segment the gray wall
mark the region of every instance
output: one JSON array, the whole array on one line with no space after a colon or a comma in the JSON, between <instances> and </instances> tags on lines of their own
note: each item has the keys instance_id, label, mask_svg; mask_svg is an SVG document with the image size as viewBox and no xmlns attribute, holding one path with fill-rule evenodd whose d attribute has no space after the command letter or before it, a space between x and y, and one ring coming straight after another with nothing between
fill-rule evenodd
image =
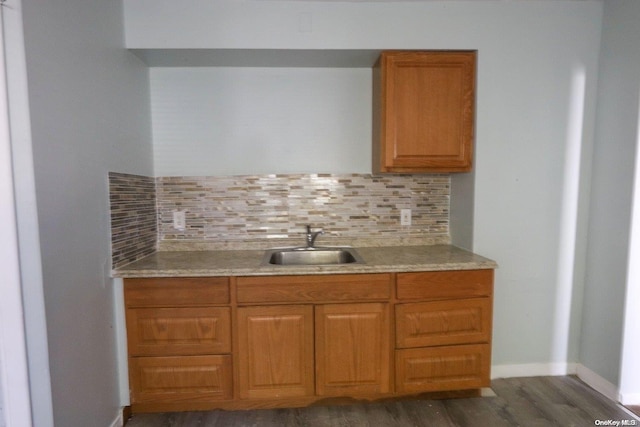
<instances>
[{"instance_id":1,"label":"gray wall","mask_svg":"<svg viewBox=\"0 0 640 427\"><path fill-rule=\"evenodd\" d=\"M122 1L78 0L55 1L35 0L23 2L23 10L34 169L40 244L38 249L42 260L42 287L44 292L54 420L56 426L107 426L118 416L120 408L114 327L114 296L110 276L110 250L107 172L111 170L131 173L152 174L148 70L136 57L123 49ZM46 332L31 330L30 334L42 334ZM40 402L34 398L36 410Z\"/></svg>"},{"instance_id":2,"label":"gray wall","mask_svg":"<svg viewBox=\"0 0 640 427\"><path fill-rule=\"evenodd\" d=\"M578 360L616 385L620 352L621 316L605 312L622 309L625 265L615 255L626 256L634 146L628 130L637 125L638 61L615 52L638 52L617 34L632 30L637 22L637 2L606 2L598 123L587 268L584 259L588 199L602 9L602 1L459 2L383 4L291 2L232 2L186 1L178 11L173 1L125 0L127 41L130 47L341 49L415 48L479 49L479 71L475 186L460 185L475 198L474 213L461 217L473 223L473 249L500 262L496 278L494 363L499 366L542 365L544 369ZM147 69L123 49L121 2L36 0L25 4L24 19L40 239L41 252L55 425L107 425L119 410L112 289L108 278L109 238L107 194L107 170L152 175L149 99L160 93L157 89L149 93ZM313 31L300 33L299 20L311 15ZM582 311L582 276L587 277ZM624 74L624 66L636 76ZM470 242L470 230L463 240Z\"/></svg>"},{"instance_id":3,"label":"gray wall","mask_svg":"<svg viewBox=\"0 0 640 427\"><path fill-rule=\"evenodd\" d=\"M275 49L274 56L287 49L479 49L475 173L452 182L452 234L455 242L497 261L493 352L494 375L512 372L509 367L517 366L520 374L544 374L577 362L589 183L602 5L602 1L468 1L468 2L211 2L206 0L186 0L177 14L173 0L125 0L126 46L137 49ZM306 153L315 153L319 142L304 137L304 129L316 129L332 119L340 131L341 142L356 150L343 157L348 160L340 169L366 167L370 153L369 117L362 117L371 106L368 104L370 85L352 86L349 121L341 121L338 109L342 104L333 91L322 91L310 105L321 108L321 114L299 115L299 120L287 124L289 132L283 132L282 120L266 120L260 115L274 112L265 108L256 108L256 100L248 95L250 84L263 81L275 82L258 106L268 106L269 100L300 105L295 91L303 71L249 69L221 89L218 79L226 76L225 68L159 68L151 70L156 174L252 173L257 159L245 160L247 147L278 152L303 146L300 152L288 152L287 163L266 155L259 158L261 171L288 171L303 164L305 170L326 171L335 166L329 154L337 148L329 144L308 164ZM208 169L206 164L216 150L229 150L225 165ZM246 131L261 122L259 139L247 142ZM198 93L191 85L196 79L204 85ZM353 75L344 70L343 82ZM185 102L200 95L198 102ZM167 167L176 158L176 167Z\"/></svg>"},{"instance_id":4,"label":"gray wall","mask_svg":"<svg viewBox=\"0 0 640 427\"><path fill-rule=\"evenodd\" d=\"M619 385L625 299L629 263L639 261L629 259L629 245L636 153L638 142L638 122L640 90L640 2L632 0L609 0L604 3L604 13L596 128L596 140L593 162L593 180L590 210L589 237L580 352L581 363L614 385Z\"/></svg>"}]
</instances>

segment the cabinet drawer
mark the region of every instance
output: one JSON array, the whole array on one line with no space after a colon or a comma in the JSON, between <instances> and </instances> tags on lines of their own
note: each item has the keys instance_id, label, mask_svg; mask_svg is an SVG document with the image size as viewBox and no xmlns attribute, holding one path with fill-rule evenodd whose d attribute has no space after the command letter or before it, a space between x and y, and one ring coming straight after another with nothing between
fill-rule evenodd
<instances>
[{"instance_id":1,"label":"cabinet drawer","mask_svg":"<svg viewBox=\"0 0 640 427\"><path fill-rule=\"evenodd\" d=\"M471 389L490 386L490 344L485 344L450 346L396 350L396 392L416 392L439 391Z\"/></svg>"},{"instance_id":2,"label":"cabinet drawer","mask_svg":"<svg viewBox=\"0 0 640 427\"><path fill-rule=\"evenodd\" d=\"M483 296L489 296L492 294L493 280L493 270L490 269L480 270L442 271L410 273L399 273L397 276L397 295L398 299L441 299L464 298Z\"/></svg>"},{"instance_id":3,"label":"cabinet drawer","mask_svg":"<svg viewBox=\"0 0 640 427\"><path fill-rule=\"evenodd\" d=\"M125 279L124 286L125 303L127 307L167 307L200 306L215 304L225 304L229 302L229 280L225 277L201 278L157 278Z\"/></svg>"},{"instance_id":4,"label":"cabinet drawer","mask_svg":"<svg viewBox=\"0 0 640 427\"><path fill-rule=\"evenodd\" d=\"M130 359L131 403L166 402L208 402L212 400L227 400L232 398L232 369L231 356L225 355L213 356L159 357L142 357Z\"/></svg>"},{"instance_id":5,"label":"cabinet drawer","mask_svg":"<svg viewBox=\"0 0 640 427\"><path fill-rule=\"evenodd\" d=\"M491 299L486 297L467 299L432 301L428 302L400 304L396 305L396 346L400 348L434 346L457 344L486 343L490 341L491 331Z\"/></svg>"},{"instance_id":6,"label":"cabinet drawer","mask_svg":"<svg viewBox=\"0 0 640 427\"><path fill-rule=\"evenodd\" d=\"M238 277L237 282L237 299L239 303L303 302L309 302L383 300L387 300L390 296L392 278L391 274L359 274L357 275L328 275L306 276L272 276Z\"/></svg>"},{"instance_id":7,"label":"cabinet drawer","mask_svg":"<svg viewBox=\"0 0 640 427\"><path fill-rule=\"evenodd\" d=\"M126 315L127 319L128 341L129 354L133 356L210 354L231 353L230 313L230 309L226 307L193 307L191 308L142 308L128 309Z\"/></svg>"}]
</instances>

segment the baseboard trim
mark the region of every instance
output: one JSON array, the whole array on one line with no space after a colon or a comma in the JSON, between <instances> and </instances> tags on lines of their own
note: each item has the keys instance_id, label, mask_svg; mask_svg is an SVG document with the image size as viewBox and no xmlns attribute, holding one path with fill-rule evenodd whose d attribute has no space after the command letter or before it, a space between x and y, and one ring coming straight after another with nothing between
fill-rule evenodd
<instances>
[{"instance_id":1,"label":"baseboard trim","mask_svg":"<svg viewBox=\"0 0 640 427\"><path fill-rule=\"evenodd\" d=\"M114 420L114 421L109 424L109 427L123 427L124 425L122 413L122 411L119 411Z\"/></svg>"},{"instance_id":2,"label":"baseboard trim","mask_svg":"<svg viewBox=\"0 0 640 427\"><path fill-rule=\"evenodd\" d=\"M114 420L110 425L109 423L109 427L124 427L131 416L132 412L131 413L131 408L130 406L126 406L122 408L116 416Z\"/></svg>"},{"instance_id":3,"label":"baseboard trim","mask_svg":"<svg viewBox=\"0 0 640 427\"><path fill-rule=\"evenodd\" d=\"M577 369L577 374L580 379L596 391L615 402L620 402L620 394L617 386L616 386L593 371L581 364L578 364Z\"/></svg>"},{"instance_id":4,"label":"baseboard trim","mask_svg":"<svg viewBox=\"0 0 640 427\"><path fill-rule=\"evenodd\" d=\"M491 375L491 379L523 377L548 376L571 375L576 375L585 383L604 396L615 402L619 402L623 405L633 406L640 405L640 394L636 393L621 393L618 387L583 365L578 363L542 363L540 364L530 364L496 365L492 366Z\"/></svg>"},{"instance_id":5,"label":"baseboard trim","mask_svg":"<svg viewBox=\"0 0 640 427\"><path fill-rule=\"evenodd\" d=\"M620 403L627 406L640 406L640 393L620 393Z\"/></svg>"},{"instance_id":6,"label":"baseboard trim","mask_svg":"<svg viewBox=\"0 0 640 427\"><path fill-rule=\"evenodd\" d=\"M491 379L504 378L523 377L550 376L573 375L577 373L577 364L573 363L540 363L536 364L525 364L503 365L493 365L491 371Z\"/></svg>"}]
</instances>

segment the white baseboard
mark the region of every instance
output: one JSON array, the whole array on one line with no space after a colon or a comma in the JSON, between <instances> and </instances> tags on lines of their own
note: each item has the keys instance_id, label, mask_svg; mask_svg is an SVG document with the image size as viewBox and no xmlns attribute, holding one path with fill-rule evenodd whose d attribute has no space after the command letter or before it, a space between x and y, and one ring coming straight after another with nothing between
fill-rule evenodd
<instances>
[{"instance_id":1,"label":"white baseboard","mask_svg":"<svg viewBox=\"0 0 640 427\"><path fill-rule=\"evenodd\" d=\"M545 376L549 376L572 375L577 373L577 364L573 363L541 363L537 364L527 364L505 365L493 365L491 371L491 379L502 378L522 377Z\"/></svg>"},{"instance_id":2,"label":"white baseboard","mask_svg":"<svg viewBox=\"0 0 640 427\"><path fill-rule=\"evenodd\" d=\"M620 396L620 403L624 405L631 406L640 406L640 393L622 393L621 391Z\"/></svg>"},{"instance_id":3,"label":"white baseboard","mask_svg":"<svg viewBox=\"0 0 640 427\"><path fill-rule=\"evenodd\" d=\"M109 423L109 427L123 427L124 423L123 417L122 414L123 414L122 409L120 409L114 420L110 425Z\"/></svg>"},{"instance_id":4,"label":"white baseboard","mask_svg":"<svg viewBox=\"0 0 640 427\"><path fill-rule=\"evenodd\" d=\"M539 364L493 365L491 371L491 379L506 378L544 376L571 375L576 375L584 382L592 388L611 400L626 405L640 405L640 394L636 393L621 393L618 387L583 365L578 363L542 363Z\"/></svg>"},{"instance_id":5,"label":"white baseboard","mask_svg":"<svg viewBox=\"0 0 640 427\"><path fill-rule=\"evenodd\" d=\"M618 387L591 370L587 368L582 364L578 364L577 369L577 374L580 379L592 388L613 401L618 402L620 398Z\"/></svg>"}]
</instances>

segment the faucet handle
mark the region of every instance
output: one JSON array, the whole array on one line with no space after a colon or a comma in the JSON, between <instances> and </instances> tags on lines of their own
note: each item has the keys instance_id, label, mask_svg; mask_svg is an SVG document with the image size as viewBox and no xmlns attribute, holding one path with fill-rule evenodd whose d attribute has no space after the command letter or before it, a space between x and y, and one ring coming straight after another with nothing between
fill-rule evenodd
<instances>
[{"instance_id":1,"label":"faucet handle","mask_svg":"<svg viewBox=\"0 0 640 427\"><path fill-rule=\"evenodd\" d=\"M307 247L309 248L313 248L315 241L318 236L318 235L322 235L324 234L324 230L320 227L319 231L312 232L311 227L310 225L306 225L306 237Z\"/></svg>"}]
</instances>

